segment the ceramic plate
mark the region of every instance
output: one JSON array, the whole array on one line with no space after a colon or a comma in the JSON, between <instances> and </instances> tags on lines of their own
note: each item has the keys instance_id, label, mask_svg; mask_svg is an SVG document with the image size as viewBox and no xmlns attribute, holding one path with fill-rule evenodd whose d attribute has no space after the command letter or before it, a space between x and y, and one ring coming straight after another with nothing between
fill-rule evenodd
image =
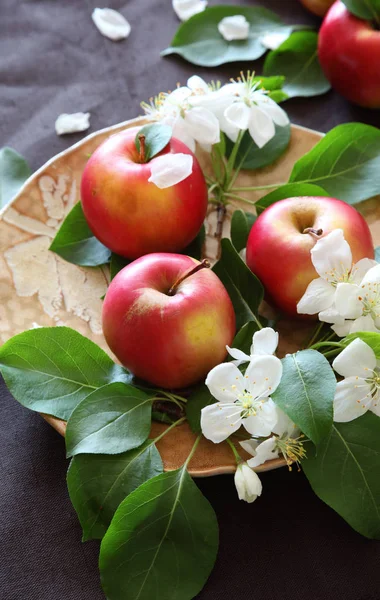
<instances>
[{"instance_id":1,"label":"ceramic plate","mask_svg":"<svg viewBox=\"0 0 380 600\"><path fill-rule=\"evenodd\" d=\"M4 342L14 335L32 327L62 325L72 327L98 344L114 358L106 345L101 328L101 298L106 291L109 279L109 268L84 268L69 264L48 249L65 216L79 199L81 174L90 154L109 136L126 128L140 126L148 121L142 117L94 133L52 159L30 177L12 203L3 209L0 214L0 342ZM252 172L241 173L237 181L239 186L258 186L287 181L294 163L318 142L322 134L293 125L290 144L286 153L271 166ZM204 476L235 472L235 459L227 443L215 445L203 438L189 466L192 476ZM167 471L177 468L184 462L195 438L187 424L175 428L157 444ZM307 324L282 323L280 353L297 350L305 339ZM380 244L380 202L371 200L361 204L359 208L370 224L375 245ZM218 246L214 236L216 220L211 205L206 224L207 237L205 251L207 258L216 260ZM65 423L51 416L42 415L62 436L65 431ZM259 466L258 471L270 470L286 464L281 458ZM156 436L166 425L153 422L151 435ZM203 169L208 170L207 155L199 154ZM224 234L228 236L231 208L224 225ZM266 192L246 194L251 199L256 200ZM249 206L245 204L244 209L249 211Z\"/></svg>"}]
</instances>

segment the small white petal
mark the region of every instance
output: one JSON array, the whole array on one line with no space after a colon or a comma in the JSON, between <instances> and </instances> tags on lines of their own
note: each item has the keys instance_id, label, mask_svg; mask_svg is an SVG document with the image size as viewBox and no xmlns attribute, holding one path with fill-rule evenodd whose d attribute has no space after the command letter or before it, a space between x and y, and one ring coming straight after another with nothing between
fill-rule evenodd
<instances>
[{"instance_id":1,"label":"small white petal","mask_svg":"<svg viewBox=\"0 0 380 600\"><path fill-rule=\"evenodd\" d=\"M362 285L369 283L380 283L380 264L378 264L369 270L368 270L364 277L362 281Z\"/></svg>"},{"instance_id":2,"label":"small white petal","mask_svg":"<svg viewBox=\"0 0 380 600\"><path fill-rule=\"evenodd\" d=\"M344 377L357 376L364 378L367 378L371 372L376 366L376 357L374 352L370 346L360 339L358 337L346 347L334 360L332 364L335 371Z\"/></svg>"},{"instance_id":3,"label":"small white petal","mask_svg":"<svg viewBox=\"0 0 380 600\"><path fill-rule=\"evenodd\" d=\"M261 92L257 92L252 95L252 100L256 102L260 109L266 113L274 122L276 124L280 126L285 126L289 124L289 118L286 112L273 100L266 95Z\"/></svg>"},{"instance_id":4,"label":"small white petal","mask_svg":"<svg viewBox=\"0 0 380 600\"><path fill-rule=\"evenodd\" d=\"M297 305L297 312L300 314L305 314L314 315L329 308L333 305L335 296L335 288L324 279L320 277L311 281L302 297Z\"/></svg>"},{"instance_id":5,"label":"small white petal","mask_svg":"<svg viewBox=\"0 0 380 600\"><path fill-rule=\"evenodd\" d=\"M239 393L243 394L245 387L245 381L243 376L237 367L231 363L223 363L213 368L208 374L205 383L214 397L221 402L235 402Z\"/></svg>"},{"instance_id":6,"label":"small white petal","mask_svg":"<svg viewBox=\"0 0 380 600\"><path fill-rule=\"evenodd\" d=\"M246 389L251 393L253 397L263 396L261 395L269 396L276 390L281 380L283 368L280 359L274 356L264 355L254 355L251 359L250 363L246 370L244 379Z\"/></svg>"},{"instance_id":7,"label":"small white petal","mask_svg":"<svg viewBox=\"0 0 380 600\"><path fill-rule=\"evenodd\" d=\"M172 136L177 139L181 141L193 152L195 152L196 146L194 138L190 135L184 121L182 117L179 116L173 119L169 117L165 117L161 122L169 125L172 127Z\"/></svg>"},{"instance_id":8,"label":"small white petal","mask_svg":"<svg viewBox=\"0 0 380 600\"><path fill-rule=\"evenodd\" d=\"M55 128L57 135L62 135L71 133L80 132L87 130L90 126L90 113L84 113L80 112L78 113L68 114L64 113L60 115L57 119L55 123Z\"/></svg>"},{"instance_id":9,"label":"small white petal","mask_svg":"<svg viewBox=\"0 0 380 600\"><path fill-rule=\"evenodd\" d=\"M276 438L273 436L261 442L261 444L257 445L255 453L253 454L254 458L248 460L247 463L251 468L257 467L269 460L279 457L279 453L276 447ZM242 447L245 449L242 442L241 443Z\"/></svg>"},{"instance_id":10,"label":"small white petal","mask_svg":"<svg viewBox=\"0 0 380 600\"><path fill-rule=\"evenodd\" d=\"M196 14L202 12L206 9L208 2L205 0L172 0L172 5L175 12L178 17L182 22L187 20Z\"/></svg>"},{"instance_id":11,"label":"small white petal","mask_svg":"<svg viewBox=\"0 0 380 600\"><path fill-rule=\"evenodd\" d=\"M339 313L336 308L335 304L330 307L324 310L319 312L319 320L327 323L343 325L345 320L344 319Z\"/></svg>"},{"instance_id":12,"label":"small white petal","mask_svg":"<svg viewBox=\"0 0 380 600\"><path fill-rule=\"evenodd\" d=\"M260 39L260 43L267 48L271 50L275 50L285 41L286 41L289 36L289 32L282 32L284 31L277 32L273 31L269 31L269 32L263 35Z\"/></svg>"},{"instance_id":13,"label":"small white petal","mask_svg":"<svg viewBox=\"0 0 380 600\"><path fill-rule=\"evenodd\" d=\"M239 101L231 105L224 111L224 116L229 123L240 130L244 130L248 129L249 124L250 120L251 112L250 108L243 102Z\"/></svg>"},{"instance_id":14,"label":"small white petal","mask_svg":"<svg viewBox=\"0 0 380 600\"><path fill-rule=\"evenodd\" d=\"M352 265L352 255L350 247L345 239L341 229L335 229L326 236L319 239L311 251L311 260L319 276L329 281L334 281L337 275L350 272Z\"/></svg>"},{"instance_id":15,"label":"small white petal","mask_svg":"<svg viewBox=\"0 0 380 600\"><path fill-rule=\"evenodd\" d=\"M299 430L292 420L287 416L285 412L281 410L278 406L276 406L277 420L276 424L273 429L272 432L281 437L295 437L299 434Z\"/></svg>"},{"instance_id":16,"label":"small white petal","mask_svg":"<svg viewBox=\"0 0 380 600\"><path fill-rule=\"evenodd\" d=\"M257 106L251 106L250 113L249 132L253 140L260 149L267 144L275 135L275 127L272 118L265 112Z\"/></svg>"},{"instance_id":17,"label":"small white petal","mask_svg":"<svg viewBox=\"0 0 380 600\"><path fill-rule=\"evenodd\" d=\"M251 435L259 437L267 437L272 433L277 421L277 415L276 406L270 398L263 398L263 402L255 414L241 420L241 423Z\"/></svg>"},{"instance_id":18,"label":"small white petal","mask_svg":"<svg viewBox=\"0 0 380 600\"><path fill-rule=\"evenodd\" d=\"M225 440L233 433L239 429L242 423L242 419L239 415L239 407L235 406L225 406L219 402L205 407L201 410L201 427L203 435L214 443L219 443Z\"/></svg>"},{"instance_id":19,"label":"small white petal","mask_svg":"<svg viewBox=\"0 0 380 600\"><path fill-rule=\"evenodd\" d=\"M184 121L188 134L201 144L207 144L212 145L218 143L220 140L220 132L219 121L212 112L205 108L201 107L195 107L185 113Z\"/></svg>"},{"instance_id":20,"label":"small white petal","mask_svg":"<svg viewBox=\"0 0 380 600\"><path fill-rule=\"evenodd\" d=\"M359 286L348 283L339 283L336 288L335 305L338 312L341 316L347 319L355 319L361 317L363 310L363 305L360 298L362 298Z\"/></svg>"},{"instance_id":21,"label":"small white petal","mask_svg":"<svg viewBox=\"0 0 380 600\"><path fill-rule=\"evenodd\" d=\"M200 77L196 75L192 75L188 80L187 83L187 87L195 93L207 94L210 93L210 89L205 81Z\"/></svg>"},{"instance_id":22,"label":"small white petal","mask_svg":"<svg viewBox=\"0 0 380 600\"><path fill-rule=\"evenodd\" d=\"M362 282L363 279L366 274L372 267L377 266L377 262L375 260L367 258L363 258L356 263L353 267L351 273L350 280L358 285Z\"/></svg>"},{"instance_id":23,"label":"small white petal","mask_svg":"<svg viewBox=\"0 0 380 600\"><path fill-rule=\"evenodd\" d=\"M379 333L379 329L376 327L376 323L373 319L371 315L365 315L367 316L362 316L352 322L350 329L350 333L354 333L358 332L365 331L376 333Z\"/></svg>"},{"instance_id":24,"label":"small white petal","mask_svg":"<svg viewBox=\"0 0 380 600\"><path fill-rule=\"evenodd\" d=\"M230 348L229 346L225 346L228 352L235 360L230 362L235 365L239 366L245 362L249 362L251 358L250 356L246 354L242 351L236 348Z\"/></svg>"},{"instance_id":25,"label":"small white petal","mask_svg":"<svg viewBox=\"0 0 380 600\"><path fill-rule=\"evenodd\" d=\"M273 355L277 349L279 338L279 334L270 327L266 327L254 333L252 342L251 351L251 355Z\"/></svg>"},{"instance_id":26,"label":"small white petal","mask_svg":"<svg viewBox=\"0 0 380 600\"><path fill-rule=\"evenodd\" d=\"M256 454L256 450L260 443L259 441L253 438L248 438L250 439L244 440L239 442L240 445L247 453L252 455L253 456L257 455Z\"/></svg>"},{"instance_id":27,"label":"small white petal","mask_svg":"<svg viewBox=\"0 0 380 600\"><path fill-rule=\"evenodd\" d=\"M190 154L176 153L177 154L168 153L152 159L150 163L151 167L151 175L148 181L155 184L158 188L163 189L176 185L191 175L193 168L193 158Z\"/></svg>"},{"instance_id":28,"label":"small white petal","mask_svg":"<svg viewBox=\"0 0 380 600\"><path fill-rule=\"evenodd\" d=\"M114 41L118 41L127 38L131 31L131 26L124 16L117 11L109 8L95 8L92 14L92 20L102 35Z\"/></svg>"},{"instance_id":29,"label":"small white petal","mask_svg":"<svg viewBox=\"0 0 380 600\"><path fill-rule=\"evenodd\" d=\"M357 381L355 377L348 377L337 384L336 392L334 400L334 422L348 422L363 415L368 409L371 402L370 385L364 384L357 388Z\"/></svg>"},{"instance_id":30,"label":"small white petal","mask_svg":"<svg viewBox=\"0 0 380 600\"><path fill-rule=\"evenodd\" d=\"M239 499L251 503L256 500L257 497L261 495L262 491L262 484L257 474L253 470L248 467L247 463L243 463L238 466L234 476L234 480Z\"/></svg>"},{"instance_id":31,"label":"small white petal","mask_svg":"<svg viewBox=\"0 0 380 600\"><path fill-rule=\"evenodd\" d=\"M244 40L248 38L249 32L249 23L243 15L233 15L235 16L224 17L218 24L218 31L223 37L226 41L240 40Z\"/></svg>"},{"instance_id":32,"label":"small white petal","mask_svg":"<svg viewBox=\"0 0 380 600\"><path fill-rule=\"evenodd\" d=\"M351 329L353 322L348 320L343 320L343 322L338 322L332 325L331 328L336 334L337 336L342 337L346 337L351 331Z\"/></svg>"}]
</instances>

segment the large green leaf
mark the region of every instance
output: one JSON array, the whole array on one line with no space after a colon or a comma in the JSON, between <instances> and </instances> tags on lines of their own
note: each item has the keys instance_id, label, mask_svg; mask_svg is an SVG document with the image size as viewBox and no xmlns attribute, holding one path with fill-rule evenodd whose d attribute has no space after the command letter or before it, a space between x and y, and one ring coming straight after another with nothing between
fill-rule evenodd
<instances>
[{"instance_id":1,"label":"large green leaf","mask_svg":"<svg viewBox=\"0 0 380 600\"><path fill-rule=\"evenodd\" d=\"M342 0L350 12L356 16L363 19L369 20L373 20L379 24L380 22L380 0Z\"/></svg>"},{"instance_id":2,"label":"large green leaf","mask_svg":"<svg viewBox=\"0 0 380 600\"><path fill-rule=\"evenodd\" d=\"M309 152L296 162L288 182L313 183L321 186L332 196L353 204L372 197L380 193L380 132L377 128L360 123L349 123L335 127Z\"/></svg>"},{"instance_id":3,"label":"large green leaf","mask_svg":"<svg viewBox=\"0 0 380 600\"><path fill-rule=\"evenodd\" d=\"M159 474L163 471L162 461L155 445L155 440L148 440L138 448L116 455L105 455L83 454L75 456L71 461L67 476L67 481L70 498L79 518L83 531L83 541L96 538L101 539L105 534L115 512L120 503L132 492L149 479Z\"/></svg>"},{"instance_id":4,"label":"large green leaf","mask_svg":"<svg viewBox=\"0 0 380 600\"><path fill-rule=\"evenodd\" d=\"M56 253L69 262L77 265L95 267L109 262L111 255L111 251L102 244L93 234L88 225L83 212L81 203L79 201L66 217L55 237L49 249Z\"/></svg>"},{"instance_id":5,"label":"large green leaf","mask_svg":"<svg viewBox=\"0 0 380 600\"><path fill-rule=\"evenodd\" d=\"M254 170L274 163L286 150L290 142L291 128L289 125L283 127L275 126L276 132L274 137L263 147L259 148L253 140L248 131L244 135L239 148L235 162L235 167L248 170ZM227 141L227 156L230 154L234 145L228 138Z\"/></svg>"},{"instance_id":6,"label":"large green leaf","mask_svg":"<svg viewBox=\"0 0 380 600\"><path fill-rule=\"evenodd\" d=\"M319 444L315 455L311 447L308 453L308 458L302 461L302 467L315 493L327 504L337 512L357 531L366 537L380 539L380 419L370 411L361 417L348 423L337 423L333 425L329 436Z\"/></svg>"},{"instance_id":7,"label":"large green leaf","mask_svg":"<svg viewBox=\"0 0 380 600\"><path fill-rule=\"evenodd\" d=\"M114 382L94 391L85 398L76 408L71 415L67 425L65 438L67 454L68 457L83 453L104 454L117 454L140 446L148 437L151 424L151 416L152 400L151 396L133 386L119 382Z\"/></svg>"},{"instance_id":8,"label":"large green leaf","mask_svg":"<svg viewBox=\"0 0 380 600\"><path fill-rule=\"evenodd\" d=\"M144 136L145 140L145 149L144 156L145 154L144 162L147 162L165 148L169 142L172 136L172 128L168 125L160 123L155 123L146 125L139 130L136 135L135 142L137 151L140 152L140 136Z\"/></svg>"},{"instance_id":9,"label":"large green leaf","mask_svg":"<svg viewBox=\"0 0 380 600\"><path fill-rule=\"evenodd\" d=\"M9 389L17 401L29 409L53 415L62 419L68 419L76 406L90 393L102 386L115 381L128 382L132 376L123 368L115 364L104 351L91 341L72 329L65 327L52 327L29 330L13 337L0 348L0 370Z\"/></svg>"},{"instance_id":10,"label":"large green leaf","mask_svg":"<svg viewBox=\"0 0 380 600\"><path fill-rule=\"evenodd\" d=\"M336 379L333 371L326 358L316 350L303 350L295 354L289 355L282 359L283 369L283 374L280 384L272 396L273 401L296 423L304 434L317 445L329 434L333 420L333 403L336 386Z\"/></svg>"},{"instance_id":11,"label":"large green leaf","mask_svg":"<svg viewBox=\"0 0 380 600\"><path fill-rule=\"evenodd\" d=\"M293 27L284 24L275 13L263 7L231 6L224 6L220 5L211 7L205 11L195 15L180 25L169 47L160 54L166 56L174 53L178 54L193 64L201 66L215 66L234 61L252 61L263 55L267 49L262 42L264 35L272 33L282 33L290 35ZM234 15L244 15L250 25L249 36L247 40L240 40L227 42L218 31L218 24L223 18Z\"/></svg>"},{"instance_id":12,"label":"large green leaf","mask_svg":"<svg viewBox=\"0 0 380 600\"><path fill-rule=\"evenodd\" d=\"M270 76L280 73L285 76L285 82L283 86L283 91L290 97L300 96L305 97L322 94L329 90L331 86L324 74L320 65L318 57L317 48L318 34L313 31L296 31L277 49L270 52L266 58L263 71L265 76Z\"/></svg>"},{"instance_id":13,"label":"large green leaf","mask_svg":"<svg viewBox=\"0 0 380 600\"><path fill-rule=\"evenodd\" d=\"M5 147L0 149L0 208L4 206L10 202L18 192L26 180L31 174L31 170L24 158L11 148Z\"/></svg>"},{"instance_id":14,"label":"large green leaf","mask_svg":"<svg viewBox=\"0 0 380 600\"><path fill-rule=\"evenodd\" d=\"M123 501L114 516L101 545L99 566L103 589L108 600L151 600L155 598L162 598L166 600L191 600L203 587L214 565L218 546L218 527L214 511L184 468L178 470L161 474L143 484Z\"/></svg>"},{"instance_id":15,"label":"large green leaf","mask_svg":"<svg viewBox=\"0 0 380 600\"><path fill-rule=\"evenodd\" d=\"M236 326L239 330L243 325L249 321L255 321L260 327L260 323L258 317L258 310L263 298L264 292L263 286L259 280L250 270L234 248L230 240L224 238L221 242L222 254L220 259L213 269L227 289L234 307L236 318Z\"/></svg>"},{"instance_id":16,"label":"large green leaf","mask_svg":"<svg viewBox=\"0 0 380 600\"><path fill-rule=\"evenodd\" d=\"M236 209L233 214L231 221L231 241L237 252L239 252L246 247L249 234L252 226L256 219L256 215L242 211L241 209Z\"/></svg>"},{"instance_id":17,"label":"large green leaf","mask_svg":"<svg viewBox=\"0 0 380 600\"><path fill-rule=\"evenodd\" d=\"M236 348L240 350L249 355L252 344L253 336L255 332L259 330L257 323L253 321L251 321L242 326L242 327L237 333L231 345L232 348ZM229 355L228 360L233 359Z\"/></svg>"},{"instance_id":18,"label":"large green leaf","mask_svg":"<svg viewBox=\"0 0 380 600\"><path fill-rule=\"evenodd\" d=\"M258 215L269 206L280 200L294 197L307 196L328 196L327 192L317 185L304 183L289 183L291 184L286 184L280 187L259 199L255 205L256 210Z\"/></svg>"}]
</instances>

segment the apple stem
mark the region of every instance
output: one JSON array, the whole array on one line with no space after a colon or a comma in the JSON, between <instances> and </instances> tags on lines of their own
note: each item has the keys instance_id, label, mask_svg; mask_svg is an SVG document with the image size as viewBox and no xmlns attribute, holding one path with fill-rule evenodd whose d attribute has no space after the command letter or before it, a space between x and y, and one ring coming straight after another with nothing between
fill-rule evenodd
<instances>
[{"instance_id":1,"label":"apple stem","mask_svg":"<svg viewBox=\"0 0 380 600\"><path fill-rule=\"evenodd\" d=\"M307 234L309 233L317 237L321 237L323 233L323 231L320 227L320 229L313 229L315 228L308 227L303 230L303 234Z\"/></svg>"},{"instance_id":2,"label":"apple stem","mask_svg":"<svg viewBox=\"0 0 380 600\"><path fill-rule=\"evenodd\" d=\"M146 158L145 139L145 135L143 134L139 134L138 137L140 144L139 159L141 163L145 163L146 162Z\"/></svg>"},{"instance_id":3,"label":"apple stem","mask_svg":"<svg viewBox=\"0 0 380 600\"><path fill-rule=\"evenodd\" d=\"M210 268L211 266L210 262L206 259L203 259L200 263L180 277L171 287L167 293L169 296L173 296L175 293L179 285L186 279L192 275L193 275L199 271L204 268Z\"/></svg>"}]
</instances>

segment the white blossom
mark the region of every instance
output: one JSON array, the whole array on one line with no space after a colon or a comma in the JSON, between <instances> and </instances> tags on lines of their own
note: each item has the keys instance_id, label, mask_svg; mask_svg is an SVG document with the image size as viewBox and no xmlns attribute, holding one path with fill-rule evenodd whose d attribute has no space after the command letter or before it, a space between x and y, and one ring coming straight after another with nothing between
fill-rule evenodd
<instances>
[{"instance_id":1,"label":"white blossom","mask_svg":"<svg viewBox=\"0 0 380 600\"><path fill-rule=\"evenodd\" d=\"M237 468L234 479L239 499L252 504L262 492L262 484L257 474L245 463L240 463Z\"/></svg>"}]
</instances>

